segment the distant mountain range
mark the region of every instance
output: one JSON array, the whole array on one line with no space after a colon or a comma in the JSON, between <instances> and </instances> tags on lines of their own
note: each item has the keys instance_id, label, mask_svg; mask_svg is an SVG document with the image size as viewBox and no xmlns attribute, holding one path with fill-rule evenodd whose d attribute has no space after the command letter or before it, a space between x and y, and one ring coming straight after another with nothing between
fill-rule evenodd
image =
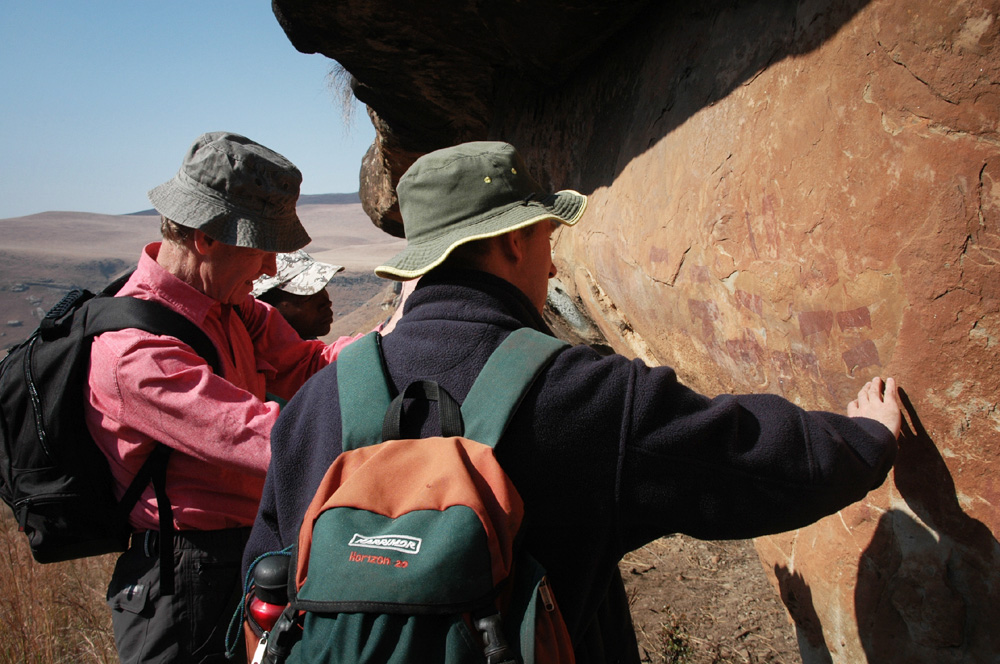
<instances>
[{"instance_id":1,"label":"distant mountain range","mask_svg":"<svg viewBox=\"0 0 1000 664\"><path fill-rule=\"evenodd\" d=\"M113 275L134 266L144 245L159 239L159 219L154 210L126 215L105 215L89 213L58 211L0 220L0 349L7 347L30 334L44 314L71 288L78 287L94 290L103 287ZM331 282L331 288L337 288L336 279L343 279L344 288L358 289L357 280L367 281L370 276L377 290L383 283L372 275L373 268L401 250L406 241L388 235L376 227L362 210L358 193L309 195L300 197L297 212L312 240L305 249L318 260L345 266L346 271Z\"/></svg>"},{"instance_id":2,"label":"distant mountain range","mask_svg":"<svg viewBox=\"0 0 1000 664\"><path fill-rule=\"evenodd\" d=\"M353 193L325 194L300 195L297 206L315 205L339 205L360 204L359 192ZM157 216L160 214L154 209L148 209L128 214L127 216Z\"/></svg>"}]
</instances>

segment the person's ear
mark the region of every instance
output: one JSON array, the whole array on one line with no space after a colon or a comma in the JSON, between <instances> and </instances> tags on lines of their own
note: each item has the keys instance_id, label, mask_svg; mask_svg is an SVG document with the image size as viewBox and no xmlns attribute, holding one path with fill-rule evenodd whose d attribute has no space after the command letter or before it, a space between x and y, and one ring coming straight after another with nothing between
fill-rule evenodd
<instances>
[{"instance_id":1,"label":"person's ear","mask_svg":"<svg viewBox=\"0 0 1000 664\"><path fill-rule=\"evenodd\" d=\"M202 231L194 228L193 235L193 244L196 251L200 254L204 255L211 252L216 242L213 238L209 236Z\"/></svg>"},{"instance_id":2,"label":"person's ear","mask_svg":"<svg viewBox=\"0 0 1000 664\"><path fill-rule=\"evenodd\" d=\"M515 264L519 264L524 257L526 253L525 229L517 229L497 237L498 245L504 258Z\"/></svg>"},{"instance_id":3,"label":"person's ear","mask_svg":"<svg viewBox=\"0 0 1000 664\"><path fill-rule=\"evenodd\" d=\"M274 306L283 317L294 316L299 308L294 302L284 299L280 299Z\"/></svg>"}]
</instances>

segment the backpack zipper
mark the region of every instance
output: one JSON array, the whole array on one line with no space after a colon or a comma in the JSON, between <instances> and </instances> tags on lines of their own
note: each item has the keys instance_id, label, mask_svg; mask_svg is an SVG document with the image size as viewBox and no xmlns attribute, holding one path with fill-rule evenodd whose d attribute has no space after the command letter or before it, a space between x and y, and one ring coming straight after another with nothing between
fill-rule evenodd
<instances>
[{"instance_id":1,"label":"backpack zipper","mask_svg":"<svg viewBox=\"0 0 1000 664\"><path fill-rule=\"evenodd\" d=\"M53 457L47 445L47 436L42 424L42 409L39 395L35 384L31 366L35 344L38 338L38 335L33 335L28 345L28 349L25 355L24 364L24 368L29 396L35 421L35 427L37 436L44 452L51 463L53 461Z\"/></svg>"}]
</instances>

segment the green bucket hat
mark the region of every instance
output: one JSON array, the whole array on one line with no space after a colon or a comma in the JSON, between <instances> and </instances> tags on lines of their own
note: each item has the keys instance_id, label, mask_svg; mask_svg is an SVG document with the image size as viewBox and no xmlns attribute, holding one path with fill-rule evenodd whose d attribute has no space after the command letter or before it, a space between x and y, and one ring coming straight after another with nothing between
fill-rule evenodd
<instances>
[{"instance_id":1,"label":"green bucket hat","mask_svg":"<svg viewBox=\"0 0 1000 664\"><path fill-rule=\"evenodd\" d=\"M179 171L173 179L149 191L148 196L157 211L168 219L182 226L201 230L214 239L225 244L277 252L292 252L307 245L310 239L295 212L302 176L298 169L283 156L241 135L225 132L209 132L197 138L186 153Z\"/></svg>"},{"instance_id":2,"label":"green bucket hat","mask_svg":"<svg viewBox=\"0 0 1000 664\"><path fill-rule=\"evenodd\" d=\"M377 276L402 281L418 278L442 263L452 250L464 243L500 235L550 218L570 226L578 222L586 207L587 197L571 189L549 194L531 178L522 159L513 146L502 142L470 142L432 152L419 158L401 178L396 188L408 246L385 264L375 268Z\"/></svg>"}]
</instances>

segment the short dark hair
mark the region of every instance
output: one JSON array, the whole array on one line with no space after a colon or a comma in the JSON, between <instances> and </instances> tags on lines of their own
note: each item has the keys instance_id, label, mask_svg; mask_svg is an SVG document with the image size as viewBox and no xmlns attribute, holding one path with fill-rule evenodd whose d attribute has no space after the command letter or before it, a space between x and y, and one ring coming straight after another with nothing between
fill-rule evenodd
<instances>
[{"instance_id":1,"label":"short dark hair","mask_svg":"<svg viewBox=\"0 0 1000 664\"><path fill-rule=\"evenodd\" d=\"M482 258L488 254L490 250L490 244L493 238L483 238L464 243L454 248L442 262L441 267L445 267L471 269L475 269L481 266Z\"/></svg>"}]
</instances>

